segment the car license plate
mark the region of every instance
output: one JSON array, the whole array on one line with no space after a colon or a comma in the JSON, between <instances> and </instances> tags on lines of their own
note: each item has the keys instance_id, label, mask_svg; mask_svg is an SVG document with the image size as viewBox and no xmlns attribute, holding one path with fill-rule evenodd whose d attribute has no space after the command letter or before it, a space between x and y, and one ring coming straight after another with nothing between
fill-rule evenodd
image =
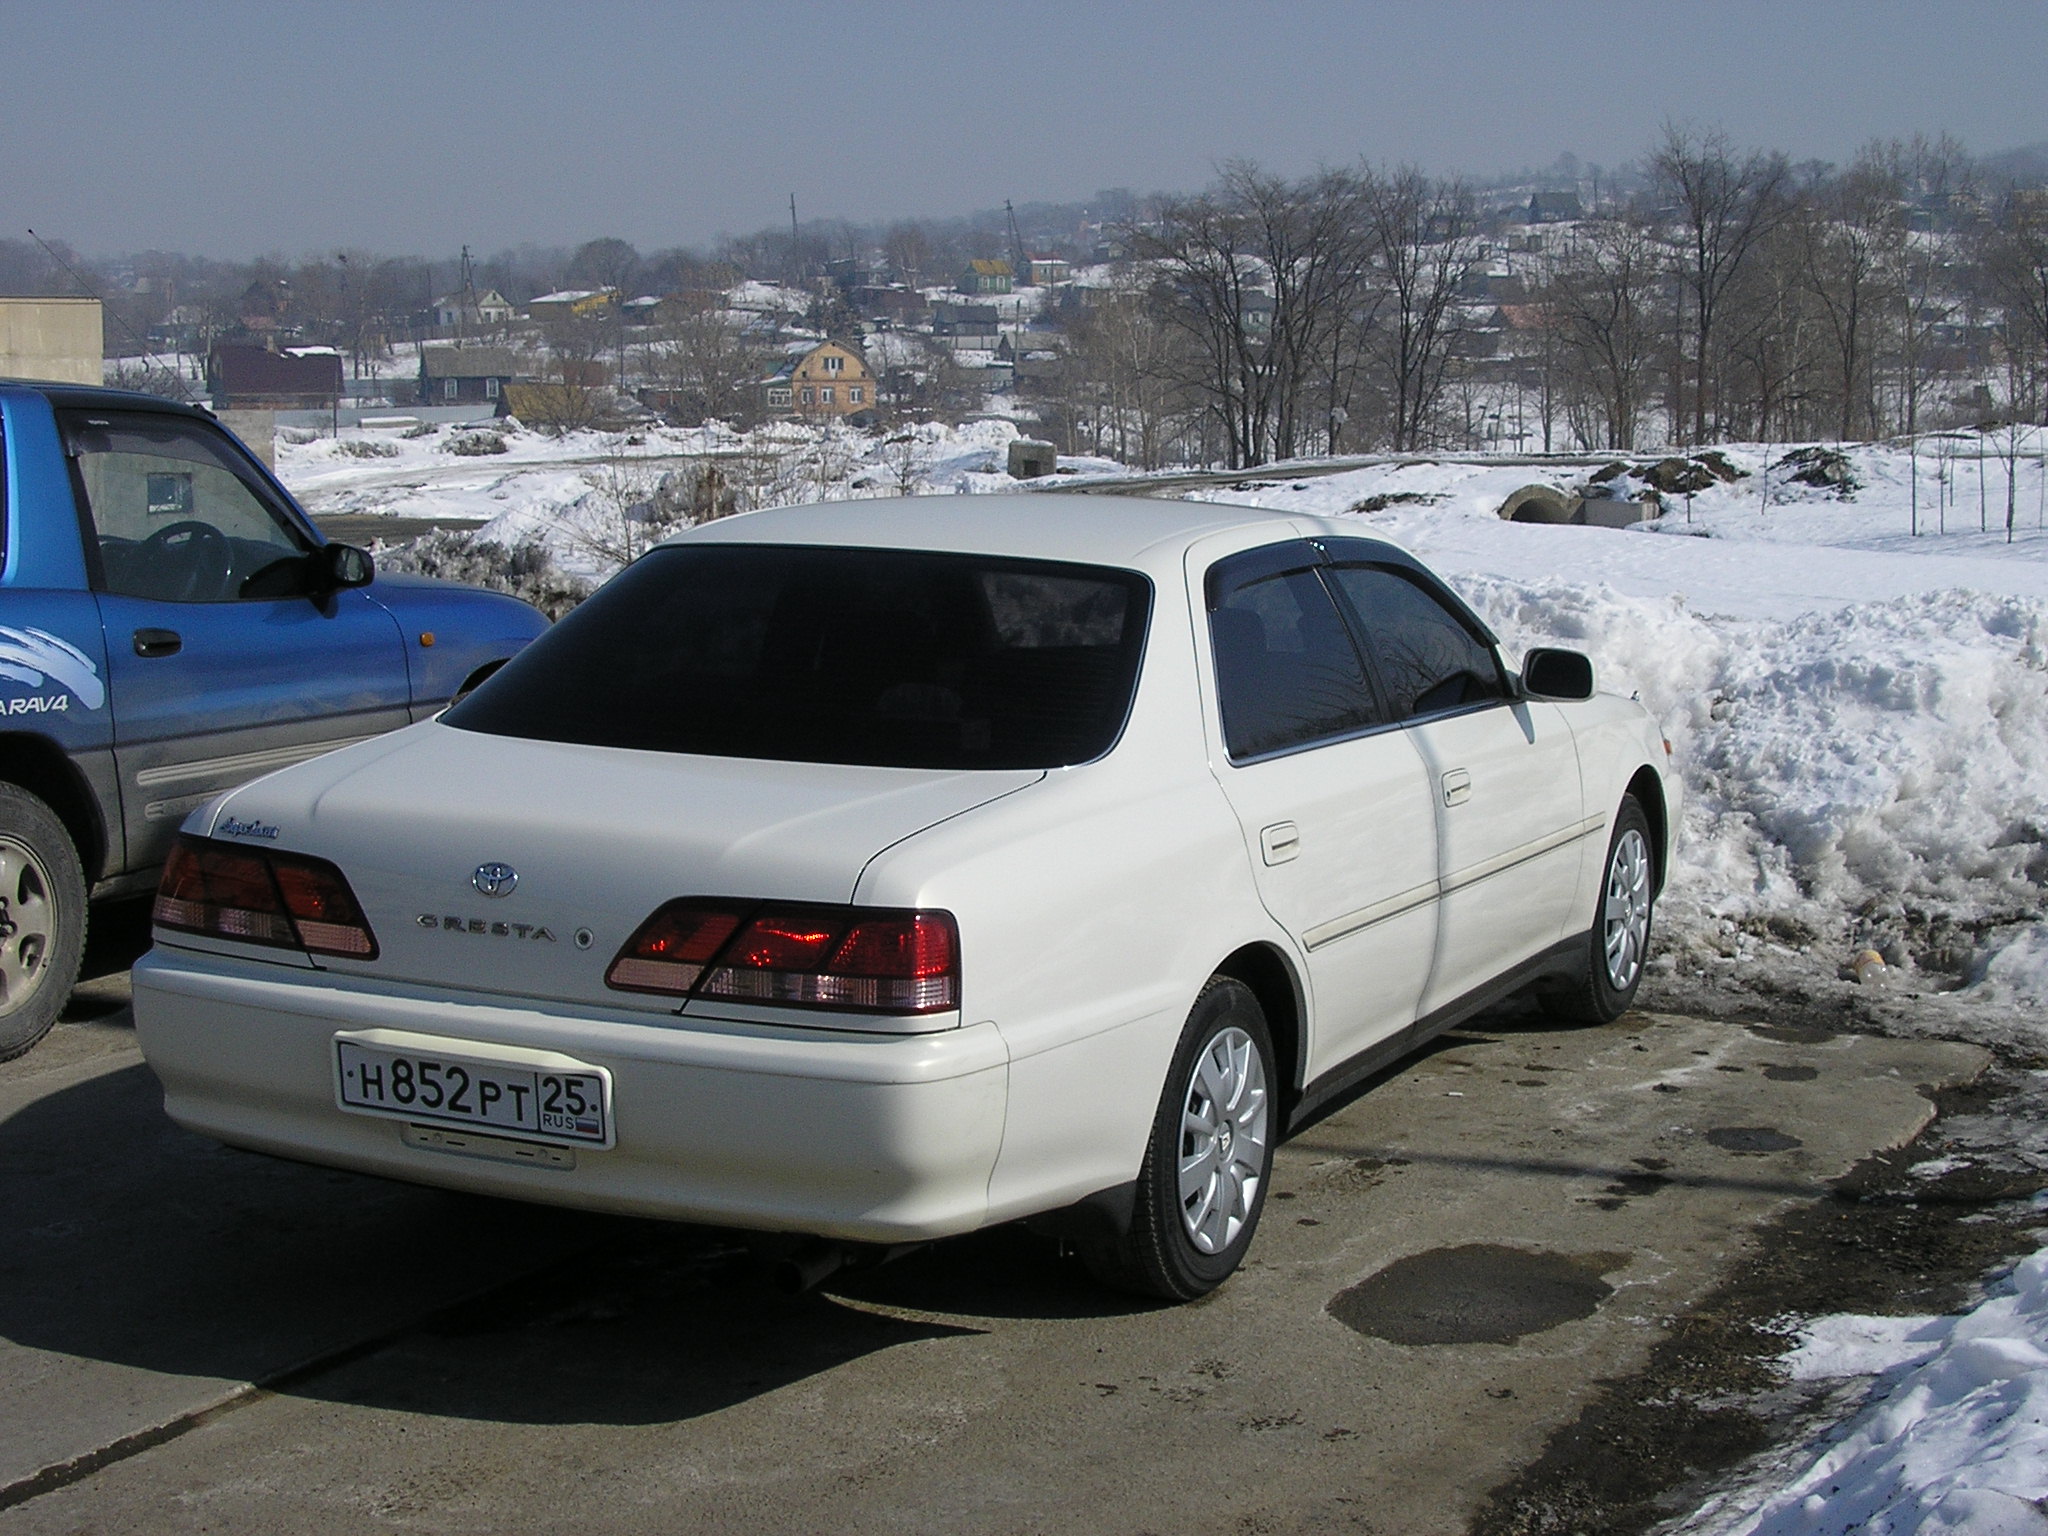
<instances>
[{"instance_id":1,"label":"car license plate","mask_svg":"<svg viewBox=\"0 0 2048 1536\"><path fill-rule=\"evenodd\" d=\"M342 1036L335 1039L338 1104L345 1110L409 1121L466 1125L544 1141L606 1147L613 1141L609 1072L547 1053L427 1050Z\"/></svg>"}]
</instances>

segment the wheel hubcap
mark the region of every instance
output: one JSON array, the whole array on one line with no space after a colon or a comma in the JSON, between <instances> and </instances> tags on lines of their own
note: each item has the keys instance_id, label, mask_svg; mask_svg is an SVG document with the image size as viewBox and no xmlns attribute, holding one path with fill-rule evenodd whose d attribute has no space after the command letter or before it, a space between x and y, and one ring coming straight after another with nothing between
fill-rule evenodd
<instances>
[{"instance_id":1,"label":"wheel hubcap","mask_svg":"<svg viewBox=\"0 0 2048 1536\"><path fill-rule=\"evenodd\" d=\"M1185 1094L1179 1147L1178 1184L1182 1222L1190 1240L1202 1254L1218 1254L1238 1238L1256 1203L1263 1175L1268 1125L1268 1095L1263 1061L1249 1034L1230 1026L1215 1034L1197 1059Z\"/></svg>"},{"instance_id":2,"label":"wheel hubcap","mask_svg":"<svg viewBox=\"0 0 2048 1536\"><path fill-rule=\"evenodd\" d=\"M1603 910L1603 936L1607 981L1615 992L1625 992L1634 984L1643 965L1651 912L1650 860L1646 841L1639 831L1630 827L1617 842L1608 870Z\"/></svg>"},{"instance_id":3,"label":"wheel hubcap","mask_svg":"<svg viewBox=\"0 0 2048 1536\"><path fill-rule=\"evenodd\" d=\"M53 948L57 914L51 895L53 883L40 858L25 844L0 837L0 1016L11 1014L27 1003L46 974L46 962Z\"/></svg>"}]
</instances>

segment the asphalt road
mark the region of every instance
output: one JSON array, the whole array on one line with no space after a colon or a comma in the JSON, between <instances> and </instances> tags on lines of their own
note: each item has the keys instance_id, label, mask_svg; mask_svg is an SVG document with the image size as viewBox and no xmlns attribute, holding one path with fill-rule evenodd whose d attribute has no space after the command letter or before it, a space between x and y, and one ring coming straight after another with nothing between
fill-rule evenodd
<instances>
[{"instance_id":1,"label":"asphalt road","mask_svg":"<svg viewBox=\"0 0 2048 1536\"><path fill-rule=\"evenodd\" d=\"M956 1240L794 1298L774 1290L735 1234L526 1208L379 1182L224 1150L170 1127L131 1038L123 966L145 939L133 916L102 922L91 979L52 1038L0 1076L0 1536L16 1532L616 1532L1453 1531L1610 1377L1637 1369L1669 1320L1712 1287L1771 1214L1815 1197L1860 1158L1913 1137L1933 1113L1923 1088L1969 1080L1985 1063L1970 1046L1843 1035L1800 1043L1782 1031L1648 1014L1596 1031L1495 1016L1451 1036L1285 1145L1250 1264L1214 1298L1186 1308L1151 1308L1099 1290L1048 1245L1012 1228Z\"/></svg>"}]
</instances>

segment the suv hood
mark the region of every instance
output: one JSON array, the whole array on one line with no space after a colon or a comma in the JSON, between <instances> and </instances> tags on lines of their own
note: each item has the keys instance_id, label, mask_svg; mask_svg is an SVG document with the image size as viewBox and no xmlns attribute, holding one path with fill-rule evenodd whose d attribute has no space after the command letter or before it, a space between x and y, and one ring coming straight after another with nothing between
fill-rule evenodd
<instances>
[{"instance_id":1,"label":"suv hood","mask_svg":"<svg viewBox=\"0 0 2048 1536\"><path fill-rule=\"evenodd\" d=\"M674 1003L605 988L602 974L626 938L665 900L688 895L760 897L838 903L851 901L861 871L877 853L908 836L1042 779L1039 770L952 772L685 756L492 736L428 722L257 780L195 815L187 829L258 847L300 851L330 860L345 872L381 947L375 962L319 959L322 968L477 991L673 1012ZM509 865L518 878L497 898L483 895L471 878L486 863Z\"/></svg>"}]
</instances>

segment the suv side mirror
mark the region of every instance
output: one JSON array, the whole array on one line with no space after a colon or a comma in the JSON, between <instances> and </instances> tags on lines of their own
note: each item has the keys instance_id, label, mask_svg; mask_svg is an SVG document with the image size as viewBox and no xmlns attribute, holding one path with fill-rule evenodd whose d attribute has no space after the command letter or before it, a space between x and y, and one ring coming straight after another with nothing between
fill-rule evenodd
<instances>
[{"instance_id":1,"label":"suv side mirror","mask_svg":"<svg viewBox=\"0 0 2048 1536\"><path fill-rule=\"evenodd\" d=\"M1554 700L1575 701L1590 699L1594 692L1594 673L1591 659L1582 653L1562 648L1535 648L1526 653L1521 671L1522 689L1526 695Z\"/></svg>"},{"instance_id":2,"label":"suv side mirror","mask_svg":"<svg viewBox=\"0 0 2048 1536\"><path fill-rule=\"evenodd\" d=\"M330 543L322 547L319 556L326 586L332 590L354 588L367 585L374 579L375 570L373 557L367 550L343 543Z\"/></svg>"}]
</instances>

